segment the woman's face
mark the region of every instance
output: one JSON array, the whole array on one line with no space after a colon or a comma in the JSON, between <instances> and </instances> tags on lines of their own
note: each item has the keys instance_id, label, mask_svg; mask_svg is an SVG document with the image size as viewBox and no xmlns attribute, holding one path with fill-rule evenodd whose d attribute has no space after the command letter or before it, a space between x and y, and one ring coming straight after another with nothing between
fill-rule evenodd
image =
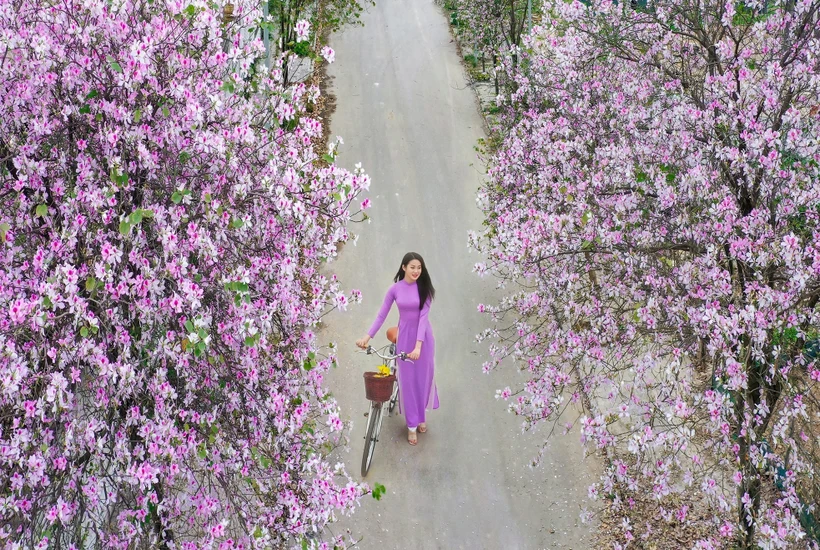
<instances>
[{"instance_id":1,"label":"woman's face","mask_svg":"<svg viewBox=\"0 0 820 550\"><path fill-rule=\"evenodd\" d=\"M416 281L422 273L422 266L419 260L414 259L409 262L404 268L406 276L412 281Z\"/></svg>"}]
</instances>

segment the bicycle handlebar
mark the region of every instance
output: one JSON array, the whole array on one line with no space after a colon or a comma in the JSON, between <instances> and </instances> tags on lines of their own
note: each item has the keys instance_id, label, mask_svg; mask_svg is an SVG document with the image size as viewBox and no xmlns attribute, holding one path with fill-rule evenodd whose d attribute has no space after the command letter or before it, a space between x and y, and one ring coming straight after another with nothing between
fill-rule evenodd
<instances>
[{"instance_id":1,"label":"bicycle handlebar","mask_svg":"<svg viewBox=\"0 0 820 550\"><path fill-rule=\"evenodd\" d=\"M408 354L404 352L400 352L394 355L386 355L382 354L376 349L369 345L368 345L366 349L360 351L357 353L364 353L368 355L374 354L386 361L389 361L397 358L412 363L414 362L411 360L407 359Z\"/></svg>"}]
</instances>

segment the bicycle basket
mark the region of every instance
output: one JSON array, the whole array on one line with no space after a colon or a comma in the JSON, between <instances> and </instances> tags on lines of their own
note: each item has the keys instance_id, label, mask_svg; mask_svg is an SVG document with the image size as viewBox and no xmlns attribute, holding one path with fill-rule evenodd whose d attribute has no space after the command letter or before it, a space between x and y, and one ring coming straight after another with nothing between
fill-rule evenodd
<instances>
[{"instance_id":1,"label":"bicycle basket","mask_svg":"<svg viewBox=\"0 0 820 550\"><path fill-rule=\"evenodd\" d=\"M378 372L365 372L364 375L366 398L371 401L384 402L389 401L392 395L393 386L397 376L392 374L387 376L377 376Z\"/></svg>"}]
</instances>

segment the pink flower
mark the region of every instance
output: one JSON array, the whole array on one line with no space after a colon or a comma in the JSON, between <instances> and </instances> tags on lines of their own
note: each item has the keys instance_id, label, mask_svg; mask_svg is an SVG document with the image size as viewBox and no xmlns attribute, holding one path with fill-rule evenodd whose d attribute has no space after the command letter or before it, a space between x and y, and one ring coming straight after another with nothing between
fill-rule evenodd
<instances>
[{"instance_id":1,"label":"pink flower","mask_svg":"<svg viewBox=\"0 0 820 550\"><path fill-rule=\"evenodd\" d=\"M157 483L159 481L158 474L159 470L155 469L149 462L143 462L136 467L135 475L141 487L145 488L149 486L153 483Z\"/></svg>"},{"instance_id":2,"label":"pink flower","mask_svg":"<svg viewBox=\"0 0 820 550\"><path fill-rule=\"evenodd\" d=\"M297 42L300 42L308 40L310 32L310 23L305 20L299 20L295 25L294 30L296 33Z\"/></svg>"},{"instance_id":3,"label":"pink flower","mask_svg":"<svg viewBox=\"0 0 820 550\"><path fill-rule=\"evenodd\" d=\"M728 522L724 522L720 528L720 535L724 538L728 539L732 537L734 533L734 526Z\"/></svg>"},{"instance_id":4,"label":"pink flower","mask_svg":"<svg viewBox=\"0 0 820 550\"><path fill-rule=\"evenodd\" d=\"M330 65L335 59L335 53L333 49L328 46L324 46L321 50L321 55Z\"/></svg>"},{"instance_id":5,"label":"pink flower","mask_svg":"<svg viewBox=\"0 0 820 550\"><path fill-rule=\"evenodd\" d=\"M118 264L122 256L122 253L120 249L108 242L105 242L102 246L100 251L103 259L106 263L111 264Z\"/></svg>"},{"instance_id":6,"label":"pink flower","mask_svg":"<svg viewBox=\"0 0 820 550\"><path fill-rule=\"evenodd\" d=\"M18 324L23 323L26 319L29 312L29 303L23 300L19 299L15 300L9 308L9 316L14 323Z\"/></svg>"},{"instance_id":7,"label":"pink flower","mask_svg":"<svg viewBox=\"0 0 820 550\"><path fill-rule=\"evenodd\" d=\"M335 295L334 299L334 303L339 309L343 311L347 309L348 301L347 297L341 291Z\"/></svg>"}]
</instances>

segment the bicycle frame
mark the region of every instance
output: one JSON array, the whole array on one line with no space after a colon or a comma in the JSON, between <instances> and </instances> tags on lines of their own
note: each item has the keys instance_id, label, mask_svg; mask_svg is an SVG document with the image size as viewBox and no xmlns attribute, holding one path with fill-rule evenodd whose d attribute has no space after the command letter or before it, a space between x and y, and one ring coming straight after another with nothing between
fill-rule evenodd
<instances>
[{"instance_id":1,"label":"bicycle frame","mask_svg":"<svg viewBox=\"0 0 820 550\"><path fill-rule=\"evenodd\" d=\"M367 415L368 419L365 436L365 443L362 460L362 477L366 476L370 467L376 444L378 442L384 417L384 403L371 401ZM386 348L375 349L369 346L363 352L369 355L374 354L381 358L389 368L392 375L397 373L397 358L406 360L407 354L401 352L397 353L396 344L390 343L388 355L380 352ZM388 415L391 417L398 399L398 381L395 380L390 400L386 402Z\"/></svg>"}]
</instances>

